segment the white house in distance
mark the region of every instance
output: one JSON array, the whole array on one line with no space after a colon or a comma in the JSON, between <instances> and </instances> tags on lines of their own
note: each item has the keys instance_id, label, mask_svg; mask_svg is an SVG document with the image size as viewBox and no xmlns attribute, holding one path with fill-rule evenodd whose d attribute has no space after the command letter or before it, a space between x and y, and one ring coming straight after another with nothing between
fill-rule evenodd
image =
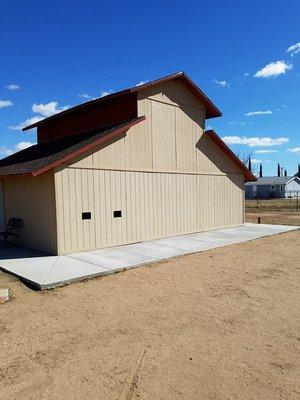
<instances>
[{"instance_id":1,"label":"white house in distance","mask_svg":"<svg viewBox=\"0 0 300 400\"><path fill-rule=\"evenodd\" d=\"M259 177L256 182L247 182L245 185L245 193L246 199L255 199L259 198L263 199L276 198L290 198L300 196L300 178L296 175L294 176L284 176L280 177L276 176L270 177Z\"/></svg>"},{"instance_id":2,"label":"white house in distance","mask_svg":"<svg viewBox=\"0 0 300 400\"><path fill-rule=\"evenodd\" d=\"M20 243L25 246L57 254L107 247L176 235L244 224L244 181L256 181L255 177L233 153L214 131L205 131L205 119L222 116L220 111L185 73L181 72L163 78L91 101L64 111L25 128L37 128L37 144L0 161L0 180L2 184L2 212L7 223L10 218L22 218L23 225L19 232Z\"/></svg>"}]
</instances>

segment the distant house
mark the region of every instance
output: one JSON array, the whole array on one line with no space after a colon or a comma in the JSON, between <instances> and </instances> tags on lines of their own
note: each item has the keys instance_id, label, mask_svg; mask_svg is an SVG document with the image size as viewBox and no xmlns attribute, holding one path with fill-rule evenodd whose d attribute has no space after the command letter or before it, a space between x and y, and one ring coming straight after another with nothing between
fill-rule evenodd
<instances>
[{"instance_id":1,"label":"distant house","mask_svg":"<svg viewBox=\"0 0 300 400\"><path fill-rule=\"evenodd\" d=\"M288 176L282 177L274 176L272 177L262 177L258 178L256 182L247 182L245 185L245 193L246 199L253 199L260 198L264 199L273 198L296 197L298 192L300 198L300 178L296 176Z\"/></svg>"}]
</instances>

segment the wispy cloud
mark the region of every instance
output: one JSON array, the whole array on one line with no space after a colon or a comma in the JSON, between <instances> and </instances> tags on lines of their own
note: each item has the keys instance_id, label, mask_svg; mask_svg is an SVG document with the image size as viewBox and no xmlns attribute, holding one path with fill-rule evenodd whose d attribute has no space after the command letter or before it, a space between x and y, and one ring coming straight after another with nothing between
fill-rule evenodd
<instances>
[{"instance_id":1,"label":"wispy cloud","mask_svg":"<svg viewBox=\"0 0 300 400\"><path fill-rule=\"evenodd\" d=\"M282 145L289 142L289 139L285 137L276 138L264 137L249 137L241 136L243 137L237 136L224 136L222 139L229 145L236 145L234 144L246 145L250 147L264 147L271 146Z\"/></svg>"},{"instance_id":2,"label":"wispy cloud","mask_svg":"<svg viewBox=\"0 0 300 400\"><path fill-rule=\"evenodd\" d=\"M6 157L12 154L12 150L8 148L5 146L0 146L0 156L3 157L3 156Z\"/></svg>"},{"instance_id":3,"label":"wispy cloud","mask_svg":"<svg viewBox=\"0 0 300 400\"><path fill-rule=\"evenodd\" d=\"M88 100L92 99L93 97L90 95L86 93L81 93L77 95L79 96L77 97L82 98Z\"/></svg>"},{"instance_id":4,"label":"wispy cloud","mask_svg":"<svg viewBox=\"0 0 300 400\"><path fill-rule=\"evenodd\" d=\"M299 154L300 156L300 147L294 147L296 148L291 148L287 149L287 151L295 154Z\"/></svg>"},{"instance_id":5,"label":"wispy cloud","mask_svg":"<svg viewBox=\"0 0 300 400\"><path fill-rule=\"evenodd\" d=\"M254 158L251 158L252 165L253 164L258 164L262 163L262 160Z\"/></svg>"},{"instance_id":6,"label":"wispy cloud","mask_svg":"<svg viewBox=\"0 0 300 400\"><path fill-rule=\"evenodd\" d=\"M48 103L42 103L38 104L34 103L31 108L33 113L38 114L38 115L32 117L27 119L19 124L15 125L11 125L7 128L14 130L21 130L25 127L29 125L34 124L42 120L47 117L51 116L65 110L69 108L69 106L59 107L57 101L52 101Z\"/></svg>"},{"instance_id":7,"label":"wispy cloud","mask_svg":"<svg viewBox=\"0 0 300 400\"><path fill-rule=\"evenodd\" d=\"M9 107L13 105L13 103L9 100L0 100L0 109L3 108Z\"/></svg>"},{"instance_id":8,"label":"wispy cloud","mask_svg":"<svg viewBox=\"0 0 300 400\"><path fill-rule=\"evenodd\" d=\"M277 153L277 150L266 150L262 149L260 150L255 150L254 153L261 154Z\"/></svg>"},{"instance_id":9,"label":"wispy cloud","mask_svg":"<svg viewBox=\"0 0 300 400\"><path fill-rule=\"evenodd\" d=\"M229 85L229 83L225 80L220 80L214 79L213 82L219 86L222 87L228 87Z\"/></svg>"},{"instance_id":10,"label":"wispy cloud","mask_svg":"<svg viewBox=\"0 0 300 400\"><path fill-rule=\"evenodd\" d=\"M48 117L58 113L65 110L69 108L69 106L59 107L58 106L58 102L56 101L52 101L48 103L43 104L45 103L36 104L35 102L32 106L32 109L33 113L40 114L46 117Z\"/></svg>"},{"instance_id":11,"label":"wispy cloud","mask_svg":"<svg viewBox=\"0 0 300 400\"><path fill-rule=\"evenodd\" d=\"M274 113L270 110L265 110L267 111L256 111L248 112L244 115L246 116L250 116L265 115L270 115Z\"/></svg>"},{"instance_id":12,"label":"wispy cloud","mask_svg":"<svg viewBox=\"0 0 300 400\"><path fill-rule=\"evenodd\" d=\"M5 88L11 91L19 90L20 88L21 87L17 84L10 84L6 86L5 87Z\"/></svg>"},{"instance_id":13,"label":"wispy cloud","mask_svg":"<svg viewBox=\"0 0 300 400\"><path fill-rule=\"evenodd\" d=\"M21 130L25 127L29 125L34 124L44 119L44 117L40 116L35 116L31 118L29 118L26 120L17 125L10 125L8 128L12 130Z\"/></svg>"},{"instance_id":14,"label":"wispy cloud","mask_svg":"<svg viewBox=\"0 0 300 400\"><path fill-rule=\"evenodd\" d=\"M274 78L282 74L286 74L286 72L292 69L294 65L284 62L286 61L281 60L279 61L273 62L267 65L255 73L254 77L257 78Z\"/></svg>"},{"instance_id":15,"label":"wispy cloud","mask_svg":"<svg viewBox=\"0 0 300 400\"><path fill-rule=\"evenodd\" d=\"M145 84L149 82L149 80L144 80L146 81L143 80L141 81L140 82L136 84L136 86L140 86Z\"/></svg>"},{"instance_id":16,"label":"wispy cloud","mask_svg":"<svg viewBox=\"0 0 300 400\"><path fill-rule=\"evenodd\" d=\"M114 90L112 89L108 89L110 90L105 90L101 91L100 96L100 98L104 97L113 93L114 93Z\"/></svg>"},{"instance_id":17,"label":"wispy cloud","mask_svg":"<svg viewBox=\"0 0 300 400\"><path fill-rule=\"evenodd\" d=\"M299 42L295 44L290 46L286 51L286 52L290 54L292 58L295 54L296 54L300 52L300 42Z\"/></svg>"},{"instance_id":18,"label":"wispy cloud","mask_svg":"<svg viewBox=\"0 0 300 400\"><path fill-rule=\"evenodd\" d=\"M0 156L2 156L6 157L14 153L25 149L35 144L35 143L30 142L26 141L21 141L23 142L18 142L17 144L12 147L14 148L9 148L5 146L0 146Z\"/></svg>"}]
</instances>

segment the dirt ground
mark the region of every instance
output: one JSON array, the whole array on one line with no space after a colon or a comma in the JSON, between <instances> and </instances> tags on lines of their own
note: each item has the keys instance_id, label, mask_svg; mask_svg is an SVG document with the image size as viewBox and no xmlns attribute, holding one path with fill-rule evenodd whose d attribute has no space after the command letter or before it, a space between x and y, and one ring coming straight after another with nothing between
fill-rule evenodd
<instances>
[{"instance_id":1,"label":"dirt ground","mask_svg":"<svg viewBox=\"0 0 300 400\"><path fill-rule=\"evenodd\" d=\"M258 205L260 210L278 211L282 210L297 211L297 208L300 213L300 196L298 200L298 202L296 198L286 199L285 198L279 199L265 199L251 200L247 200L245 201L245 205L246 209L256 209Z\"/></svg>"},{"instance_id":2,"label":"dirt ground","mask_svg":"<svg viewBox=\"0 0 300 400\"><path fill-rule=\"evenodd\" d=\"M246 222L257 223L259 217L261 217L261 223L270 224L276 224L293 225L300 226L300 199L298 199L299 203L297 208L297 199L270 199L268 200L246 200L245 204L246 218Z\"/></svg>"},{"instance_id":3,"label":"dirt ground","mask_svg":"<svg viewBox=\"0 0 300 400\"><path fill-rule=\"evenodd\" d=\"M275 211L271 212L265 211L254 212L250 211L246 211L245 218L245 222L258 223L258 216L262 217L261 218L261 223L266 224L272 224L287 225L300 226L300 213L284 211Z\"/></svg>"},{"instance_id":4,"label":"dirt ground","mask_svg":"<svg viewBox=\"0 0 300 400\"><path fill-rule=\"evenodd\" d=\"M231 399L253 400L300 399L299 377L300 323L299 313L300 295L299 262L300 230L186 256L45 292L33 291L11 276L0 272L0 288L9 287L13 295L12 301L0 305L0 397L4 399L122 400L137 399L157 400L202 399L226 400Z\"/></svg>"}]
</instances>

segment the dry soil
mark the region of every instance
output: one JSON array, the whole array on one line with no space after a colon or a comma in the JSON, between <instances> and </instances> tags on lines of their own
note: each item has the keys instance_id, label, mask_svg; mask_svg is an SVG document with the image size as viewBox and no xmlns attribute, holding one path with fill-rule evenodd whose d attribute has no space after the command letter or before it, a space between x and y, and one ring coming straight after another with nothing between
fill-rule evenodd
<instances>
[{"instance_id":1,"label":"dry soil","mask_svg":"<svg viewBox=\"0 0 300 400\"><path fill-rule=\"evenodd\" d=\"M299 315L300 293L300 232L296 231L195 254L44 292L33 291L9 275L0 272L0 287L9 287L13 296L12 300L0 306L0 399L46 400L112 400L147 399L151 400L204 399L224 400L229 399L256 400L299 399L299 364L300 326Z\"/></svg>"}]
</instances>

